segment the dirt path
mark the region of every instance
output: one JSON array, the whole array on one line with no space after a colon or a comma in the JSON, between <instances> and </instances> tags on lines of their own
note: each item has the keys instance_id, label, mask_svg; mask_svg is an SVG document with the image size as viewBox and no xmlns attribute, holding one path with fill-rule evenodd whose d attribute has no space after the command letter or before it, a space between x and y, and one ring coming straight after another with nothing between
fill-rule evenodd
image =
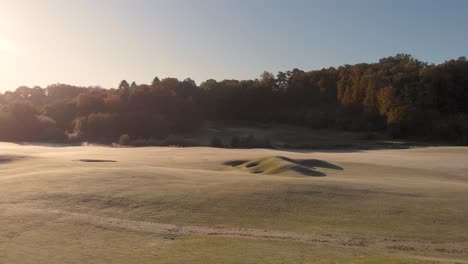
<instances>
[{"instance_id":1,"label":"dirt path","mask_svg":"<svg viewBox=\"0 0 468 264\"><path fill-rule=\"evenodd\" d=\"M59 221L83 223L105 228L113 228L129 230L137 232L161 234L166 235L173 240L176 236L193 235L219 236L230 237L239 237L253 239L258 239L291 241L295 241L307 243L323 243L333 245L339 245L355 247L368 247L391 250L402 251L425 252L437 252L451 254L468 254L468 241L464 242L443 242L402 240L378 237L350 236L331 234L303 234L291 232L273 230L238 228L216 227L206 226L180 225L143 221L139 221L117 218L106 217L81 213L77 213L51 209L42 209L16 205L5 205L0 205L0 209L7 214L23 214L34 213L52 215L57 216Z\"/></svg>"}]
</instances>

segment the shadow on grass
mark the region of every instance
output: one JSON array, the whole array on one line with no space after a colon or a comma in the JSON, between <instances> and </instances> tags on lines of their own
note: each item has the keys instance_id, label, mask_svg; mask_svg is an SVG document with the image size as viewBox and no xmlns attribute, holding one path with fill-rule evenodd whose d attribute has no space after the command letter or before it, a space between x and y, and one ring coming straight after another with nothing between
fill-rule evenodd
<instances>
[{"instance_id":1,"label":"shadow on grass","mask_svg":"<svg viewBox=\"0 0 468 264\"><path fill-rule=\"evenodd\" d=\"M75 161L86 162L116 162L118 161L112 160L108 160L92 159L79 159L81 160L77 160Z\"/></svg>"},{"instance_id":2,"label":"shadow on grass","mask_svg":"<svg viewBox=\"0 0 468 264\"><path fill-rule=\"evenodd\" d=\"M326 176L327 175L323 172L309 168L302 166L293 166L288 169L290 170L305 176L320 177Z\"/></svg>"},{"instance_id":3,"label":"shadow on grass","mask_svg":"<svg viewBox=\"0 0 468 264\"><path fill-rule=\"evenodd\" d=\"M10 163L15 161L22 160L28 158L25 156L19 156L9 155L7 156L3 155L1 156L0 157L0 164Z\"/></svg>"},{"instance_id":4,"label":"shadow on grass","mask_svg":"<svg viewBox=\"0 0 468 264\"><path fill-rule=\"evenodd\" d=\"M245 163L250 162L247 160L234 160L232 161L227 161L222 164L224 165L234 167L238 166Z\"/></svg>"},{"instance_id":5,"label":"shadow on grass","mask_svg":"<svg viewBox=\"0 0 468 264\"><path fill-rule=\"evenodd\" d=\"M281 157L285 160L289 162L297 164L304 167L313 168L322 168L338 170L342 170L344 169L340 166L321 160L313 159L298 159L296 160L285 157Z\"/></svg>"}]
</instances>

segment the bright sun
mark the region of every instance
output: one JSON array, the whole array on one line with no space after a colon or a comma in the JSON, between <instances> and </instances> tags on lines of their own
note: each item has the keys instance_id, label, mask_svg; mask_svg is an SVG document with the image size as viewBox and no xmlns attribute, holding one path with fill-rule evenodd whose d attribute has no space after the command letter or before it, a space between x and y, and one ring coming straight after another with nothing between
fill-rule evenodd
<instances>
[{"instance_id":1,"label":"bright sun","mask_svg":"<svg viewBox=\"0 0 468 264\"><path fill-rule=\"evenodd\" d=\"M2 39L0 39L0 52L5 52L12 53L16 51L16 49L14 45L10 42L6 40Z\"/></svg>"}]
</instances>

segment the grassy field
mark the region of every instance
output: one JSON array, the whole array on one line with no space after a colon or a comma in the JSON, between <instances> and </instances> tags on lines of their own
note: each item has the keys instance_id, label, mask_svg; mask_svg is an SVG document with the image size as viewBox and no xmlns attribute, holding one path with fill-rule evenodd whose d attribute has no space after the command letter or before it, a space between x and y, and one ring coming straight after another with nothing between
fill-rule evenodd
<instances>
[{"instance_id":1,"label":"grassy field","mask_svg":"<svg viewBox=\"0 0 468 264\"><path fill-rule=\"evenodd\" d=\"M289 151L260 149L240 150L199 147L189 148L154 147L138 148L23 146L0 142L0 263L468 263L468 147L433 147L395 150Z\"/></svg>"}]
</instances>

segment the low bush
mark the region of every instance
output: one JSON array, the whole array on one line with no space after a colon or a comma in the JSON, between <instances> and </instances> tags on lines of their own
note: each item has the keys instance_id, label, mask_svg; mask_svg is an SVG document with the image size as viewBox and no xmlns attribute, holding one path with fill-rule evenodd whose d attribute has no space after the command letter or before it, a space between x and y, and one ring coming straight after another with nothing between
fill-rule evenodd
<instances>
[{"instance_id":1,"label":"low bush","mask_svg":"<svg viewBox=\"0 0 468 264\"><path fill-rule=\"evenodd\" d=\"M119 140L119 144L122 146L128 146L130 143L130 139L129 135L125 134L124 134L120 136Z\"/></svg>"}]
</instances>

